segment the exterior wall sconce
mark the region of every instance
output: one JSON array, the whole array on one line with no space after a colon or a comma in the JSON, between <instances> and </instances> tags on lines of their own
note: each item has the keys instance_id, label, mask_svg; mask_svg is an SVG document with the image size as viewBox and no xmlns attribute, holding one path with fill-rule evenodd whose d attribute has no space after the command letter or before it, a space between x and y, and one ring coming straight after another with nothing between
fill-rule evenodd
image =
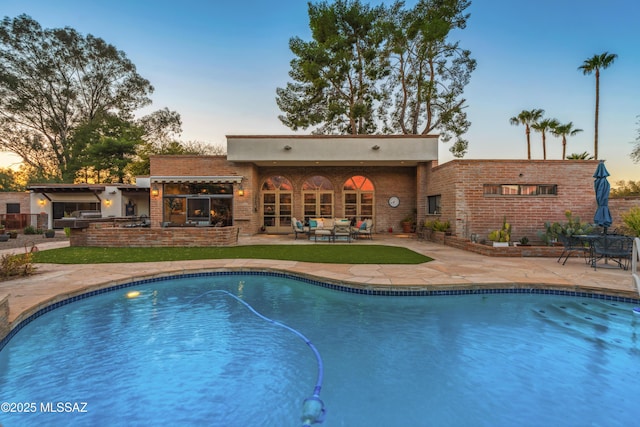
<instances>
[{"instance_id":1,"label":"exterior wall sconce","mask_svg":"<svg viewBox=\"0 0 640 427\"><path fill-rule=\"evenodd\" d=\"M151 196L153 197L157 197L159 195L159 191L157 187L157 186L154 185L151 190Z\"/></svg>"},{"instance_id":2,"label":"exterior wall sconce","mask_svg":"<svg viewBox=\"0 0 640 427\"><path fill-rule=\"evenodd\" d=\"M375 145L371 147L372 150L376 150L376 151L380 149L380 146L379 145Z\"/></svg>"},{"instance_id":3,"label":"exterior wall sconce","mask_svg":"<svg viewBox=\"0 0 640 427\"><path fill-rule=\"evenodd\" d=\"M284 148L284 150L288 151L292 149L292 147L288 145L286 145L282 148Z\"/></svg>"},{"instance_id":4,"label":"exterior wall sconce","mask_svg":"<svg viewBox=\"0 0 640 427\"><path fill-rule=\"evenodd\" d=\"M104 202L105 206L108 207L112 205L112 200L110 199L105 199Z\"/></svg>"},{"instance_id":5,"label":"exterior wall sconce","mask_svg":"<svg viewBox=\"0 0 640 427\"><path fill-rule=\"evenodd\" d=\"M39 198L38 200L38 204L41 206L45 206L46 202L47 201L43 198Z\"/></svg>"},{"instance_id":6,"label":"exterior wall sconce","mask_svg":"<svg viewBox=\"0 0 640 427\"><path fill-rule=\"evenodd\" d=\"M242 184L240 184L238 191L238 196L244 196L244 190Z\"/></svg>"}]
</instances>

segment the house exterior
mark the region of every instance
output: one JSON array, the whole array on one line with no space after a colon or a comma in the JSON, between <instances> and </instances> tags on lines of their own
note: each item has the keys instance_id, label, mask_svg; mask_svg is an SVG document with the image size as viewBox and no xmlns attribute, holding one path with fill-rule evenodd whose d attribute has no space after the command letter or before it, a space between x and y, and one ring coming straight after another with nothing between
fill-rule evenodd
<instances>
[{"instance_id":1,"label":"house exterior","mask_svg":"<svg viewBox=\"0 0 640 427\"><path fill-rule=\"evenodd\" d=\"M156 156L151 159L151 213L152 227L233 225L243 234L291 232L291 219L346 217L358 220L373 219L375 233L398 233L403 219L409 216L419 221L438 219L451 222L451 233L468 239L475 234L480 240L499 227L505 218L513 227L512 240L525 236L534 242L547 221L564 221L567 209L589 223L596 208L592 176L598 161L524 160L457 160L437 165L437 136L228 136L228 156Z\"/></svg>"},{"instance_id":2,"label":"house exterior","mask_svg":"<svg viewBox=\"0 0 640 427\"><path fill-rule=\"evenodd\" d=\"M148 178L138 178L135 185L131 184L35 184L28 187L28 209L30 213L46 217L45 228L60 228L55 221L70 216L75 212L95 212L97 217L110 218L149 216L149 182Z\"/></svg>"},{"instance_id":3,"label":"house exterior","mask_svg":"<svg viewBox=\"0 0 640 427\"><path fill-rule=\"evenodd\" d=\"M71 245L106 246L221 246L235 244L238 236L262 233L292 233L292 219L305 222L313 218L348 218L354 221L372 220L374 233L401 233L401 222L408 217L419 223L430 220L449 221L452 235L465 239L483 240L505 220L512 225L511 241L526 237L532 242L539 241L545 222L563 222L567 211L587 222L592 222L596 206L592 181L598 161L556 160L456 160L438 165L438 137L418 135L387 136L377 135L339 136L227 136L227 156L164 155L150 157L150 177L137 180L137 185L34 185L30 187L30 212L46 214L50 225L75 210L98 211L102 218L114 218L109 227L105 221L92 227L84 220L71 235ZM615 223L610 228L620 227L622 211L640 205L640 200L614 200L609 201ZM141 215L150 217L145 228L130 228L115 219Z\"/></svg>"}]
</instances>

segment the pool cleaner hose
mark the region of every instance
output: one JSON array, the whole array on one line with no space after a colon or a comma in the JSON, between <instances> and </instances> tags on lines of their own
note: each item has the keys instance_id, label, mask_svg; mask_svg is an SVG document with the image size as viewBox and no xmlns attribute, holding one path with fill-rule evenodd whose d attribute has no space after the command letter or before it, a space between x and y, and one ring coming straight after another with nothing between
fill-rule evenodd
<instances>
[{"instance_id":1,"label":"pool cleaner hose","mask_svg":"<svg viewBox=\"0 0 640 427\"><path fill-rule=\"evenodd\" d=\"M310 427L311 425L323 422L326 412L323 401L319 397L322 386L324 371L322 359L317 349L312 342L308 339L300 332L286 325L269 318L259 313L249 304L235 295L225 290L212 290L201 295L193 299L192 302L208 294L215 293L222 293L231 297L245 306L254 314L260 318L270 323L288 330L302 339L313 352L317 360L318 370L317 382L314 388L312 396L304 400L303 404L302 419L302 427Z\"/></svg>"}]
</instances>

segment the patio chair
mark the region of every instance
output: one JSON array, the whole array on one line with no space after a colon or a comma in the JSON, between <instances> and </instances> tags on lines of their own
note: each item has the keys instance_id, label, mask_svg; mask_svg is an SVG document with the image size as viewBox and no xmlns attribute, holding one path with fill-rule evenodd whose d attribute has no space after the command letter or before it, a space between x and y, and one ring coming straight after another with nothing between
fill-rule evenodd
<instances>
[{"instance_id":1,"label":"patio chair","mask_svg":"<svg viewBox=\"0 0 640 427\"><path fill-rule=\"evenodd\" d=\"M359 239L360 237L372 239L372 235L373 223L371 219L363 220L360 225L356 225L355 227L352 227L352 237Z\"/></svg>"},{"instance_id":2,"label":"patio chair","mask_svg":"<svg viewBox=\"0 0 640 427\"><path fill-rule=\"evenodd\" d=\"M567 236L563 234L558 234L558 239L563 245L563 250L557 261L560 262L564 256L563 266L569 257L574 253L580 254L584 257L585 263L588 263L590 258L590 247L585 245L585 242L577 237L573 236Z\"/></svg>"},{"instance_id":3,"label":"patio chair","mask_svg":"<svg viewBox=\"0 0 640 427\"><path fill-rule=\"evenodd\" d=\"M295 240L297 240L298 234L304 234L309 239L310 235L309 234L309 227L305 227L302 222L293 217L291 221L292 228L295 236Z\"/></svg>"},{"instance_id":4,"label":"patio chair","mask_svg":"<svg viewBox=\"0 0 640 427\"><path fill-rule=\"evenodd\" d=\"M592 263L592 268L597 269L597 261L600 259L604 259L606 264L610 260L616 263L622 269L627 270L632 256L633 238L628 236L621 236L603 235L593 241L594 257Z\"/></svg>"},{"instance_id":5,"label":"patio chair","mask_svg":"<svg viewBox=\"0 0 640 427\"><path fill-rule=\"evenodd\" d=\"M334 222L334 232L333 230L334 242L336 237L346 237L348 242L351 243L351 221L348 219L336 219Z\"/></svg>"}]
</instances>

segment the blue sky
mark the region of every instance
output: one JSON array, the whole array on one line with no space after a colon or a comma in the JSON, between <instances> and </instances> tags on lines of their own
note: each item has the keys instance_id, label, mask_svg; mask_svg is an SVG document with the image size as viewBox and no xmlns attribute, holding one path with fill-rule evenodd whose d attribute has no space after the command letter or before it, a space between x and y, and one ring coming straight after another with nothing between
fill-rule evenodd
<instances>
[{"instance_id":1,"label":"blue sky","mask_svg":"<svg viewBox=\"0 0 640 427\"><path fill-rule=\"evenodd\" d=\"M540 0L533 2L505 0L474 0L468 11L471 15L466 29L452 35L463 47L470 50L479 64L465 93L471 127L466 137L470 142L467 158L526 158L526 140L523 126L511 126L508 119L524 109L543 108L547 116L565 123L571 121L584 131L568 141L567 153L593 152L595 93L595 76L584 76L578 69L585 59L606 51L619 55L614 64L601 73L599 157L605 159L612 183L618 180L640 180L640 164L634 164L629 156L638 135L640 107L640 51L637 47L640 36L640 2L625 0ZM288 134L292 132L280 123L275 98L276 88L286 86L291 56L287 41L295 35L309 41L307 2L303 0L283 0L268 2L260 0L211 1L81 0L4 0L0 15L12 17L25 13L47 28L70 26L82 33L98 36L125 52L137 67L139 73L154 85L153 104L148 111L166 108L180 112L183 122L182 139L225 145L225 134ZM547 139L547 159L561 159L561 142L550 135ZM542 159L541 134L532 133L532 158ZM452 159L446 143L439 148L441 163ZM0 165L5 166L16 159L0 154ZM371 0L372 5L391 2Z\"/></svg>"}]
</instances>

